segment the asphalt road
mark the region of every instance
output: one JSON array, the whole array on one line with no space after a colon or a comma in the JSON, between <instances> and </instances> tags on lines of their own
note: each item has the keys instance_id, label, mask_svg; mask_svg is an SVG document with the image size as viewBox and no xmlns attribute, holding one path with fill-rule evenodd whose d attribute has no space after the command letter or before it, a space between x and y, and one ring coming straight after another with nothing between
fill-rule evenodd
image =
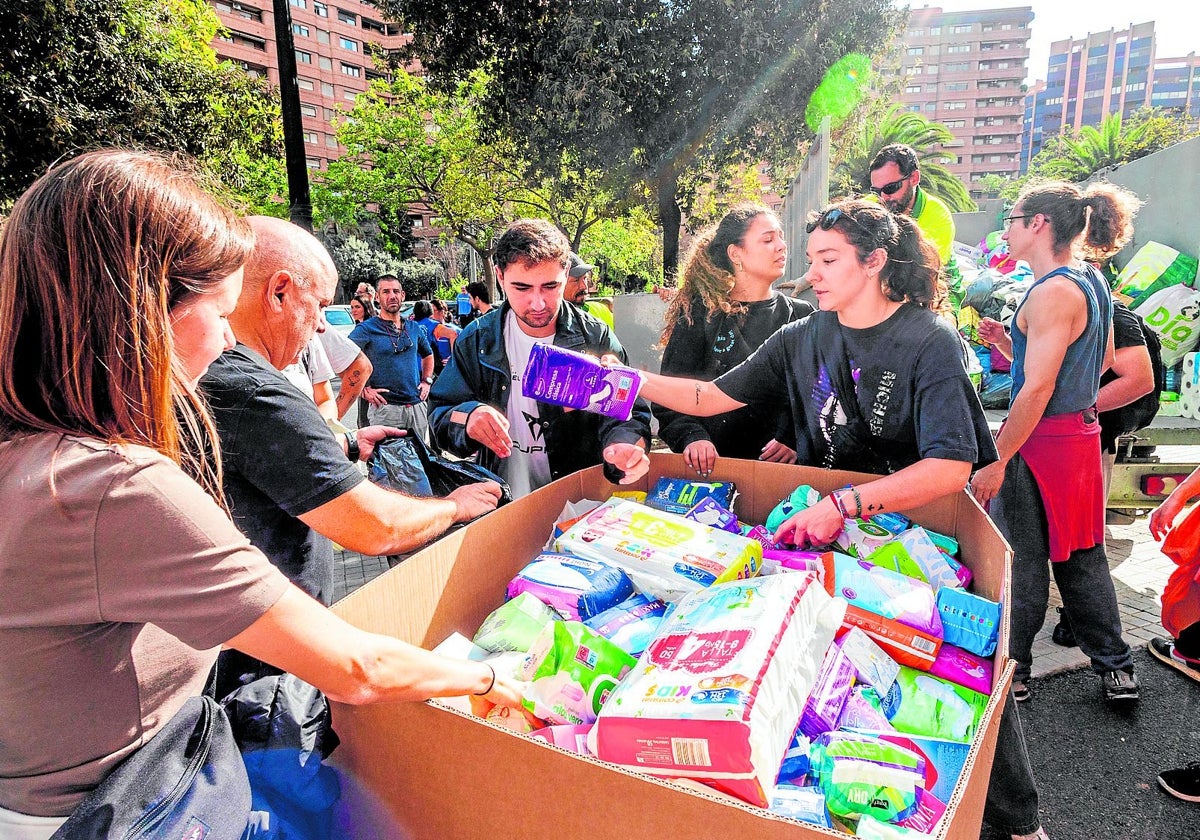
<instances>
[{"instance_id":1,"label":"asphalt road","mask_svg":"<svg viewBox=\"0 0 1200 840\"><path fill-rule=\"evenodd\" d=\"M1102 700L1097 677L1087 668L1035 680L1033 700L1020 708L1040 794L1041 822L1053 840L1200 840L1200 805L1178 801L1161 790L1156 781L1157 772L1200 760L1200 684L1159 663L1142 648L1135 651L1135 668L1141 683L1141 700L1126 712L1111 708ZM1000 840L1007 837L985 826L980 840Z\"/></svg>"}]
</instances>

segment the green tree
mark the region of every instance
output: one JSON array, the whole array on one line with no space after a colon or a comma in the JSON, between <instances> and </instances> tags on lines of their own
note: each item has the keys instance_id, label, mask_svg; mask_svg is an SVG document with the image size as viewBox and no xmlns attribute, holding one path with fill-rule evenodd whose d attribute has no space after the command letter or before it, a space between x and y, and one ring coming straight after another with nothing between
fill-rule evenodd
<instances>
[{"instance_id":1,"label":"green tree","mask_svg":"<svg viewBox=\"0 0 1200 840\"><path fill-rule=\"evenodd\" d=\"M905 15L888 0L843 0L837 4L810 0L760 0L733 4L725 0L579 0L569 3L496 0L485 5L437 0L381 0L380 7L415 34L412 50L438 83L461 78L466 71L486 66L496 82L489 88L488 117L528 143L531 161L556 161L566 149L578 153L583 165L607 173L615 188L650 189L664 237L663 264L673 274L678 255L678 233L687 198L680 186L698 174L723 169L727 164L791 156L810 133L800 117L827 68L851 52L871 52L890 40Z\"/></svg>"},{"instance_id":2,"label":"green tree","mask_svg":"<svg viewBox=\"0 0 1200 840\"><path fill-rule=\"evenodd\" d=\"M1049 140L1031 162L1030 173L1034 177L1075 182L1082 181L1101 170L1132 161L1198 134L1194 123L1178 113L1162 109L1142 108L1126 122L1119 113L1107 115L1099 126L1083 126L1076 132L1056 135Z\"/></svg>"},{"instance_id":3,"label":"green tree","mask_svg":"<svg viewBox=\"0 0 1200 840\"><path fill-rule=\"evenodd\" d=\"M272 104L265 82L251 80L238 67L219 63L210 43L219 30L219 20L205 0L7 0L0 9L0 27L5 32L0 52L0 205L15 198L53 161L76 150L103 145L119 145L184 152L196 158L211 171L255 193L248 183L260 175L259 162L278 151L277 110Z\"/></svg>"},{"instance_id":4,"label":"green tree","mask_svg":"<svg viewBox=\"0 0 1200 840\"><path fill-rule=\"evenodd\" d=\"M940 123L930 121L920 114L908 111L898 104L880 104L879 100L867 108L855 131L842 137L833 150L834 162L830 185L831 195L842 196L865 192L869 186L869 165L882 147L894 143L904 143L914 148L920 161L921 185L929 192L942 199L953 212L971 211L977 209L967 189L944 165L951 156L938 148L955 140L951 131Z\"/></svg>"},{"instance_id":5,"label":"green tree","mask_svg":"<svg viewBox=\"0 0 1200 840\"><path fill-rule=\"evenodd\" d=\"M344 234L331 230L323 230L317 234L329 252L337 269L343 300L348 300L360 282L374 283L379 276L386 274L399 275L401 260L378 246L354 234Z\"/></svg>"},{"instance_id":6,"label":"green tree","mask_svg":"<svg viewBox=\"0 0 1200 840\"><path fill-rule=\"evenodd\" d=\"M645 209L637 207L621 218L600 220L588 230L577 250L583 258L598 268L599 280L606 289L623 289L628 275L635 275L643 285L647 282L662 282L661 264L656 262L659 246L657 227Z\"/></svg>"}]
</instances>

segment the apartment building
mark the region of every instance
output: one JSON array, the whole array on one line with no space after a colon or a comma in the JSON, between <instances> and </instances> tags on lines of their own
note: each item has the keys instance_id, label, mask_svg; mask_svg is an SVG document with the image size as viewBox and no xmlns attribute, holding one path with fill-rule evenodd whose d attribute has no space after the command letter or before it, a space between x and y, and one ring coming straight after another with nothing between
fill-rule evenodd
<instances>
[{"instance_id":1,"label":"apartment building","mask_svg":"<svg viewBox=\"0 0 1200 840\"><path fill-rule=\"evenodd\" d=\"M1021 141L1025 109L1024 88L1033 10L1028 6L945 13L939 6L913 9L900 42L900 72L902 76L902 101L906 107L948 127L956 139L943 147L952 158L946 167L964 182L974 199L986 195L979 182L990 173L1014 178L1020 169Z\"/></svg>"},{"instance_id":2,"label":"apartment building","mask_svg":"<svg viewBox=\"0 0 1200 840\"><path fill-rule=\"evenodd\" d=\"M307 163L310 170L320 171L346 151L338 143L331 123L337 108L352 109L357 95L365 91L370 81L384 75L376 68L375 57L403 47L409 40L397 24L386 22L370 0L288 0L296 62ZM219 35L212 45L220 58L238 64L251 76L265 76L274 87L279 85L279 74L272 0L209 0L227 31ZM418 255L429 253L431 239L439 235L426 208L415 206L410 211Z\"/></svg>"},{"instance_id":3,"label":"apartment building","mask_svg":"<svg viewBox=\"0 0 1200 840\"><path fill-rule=\"evenodd\" d=\"M1052 42L1044 85L1030 92L1026 108L1027 119L1022 172L1050 136L1076 130L1086 125L1098 126L1107 115L1115 113L1128 117L1142 107L1171 108L1195 118L1200 117L1200 61L1194 53L1178 58L1158 57L1154 21L1130 25L1127 29L1090 33L1084 38Z\"/></svg>"}]
</instances>

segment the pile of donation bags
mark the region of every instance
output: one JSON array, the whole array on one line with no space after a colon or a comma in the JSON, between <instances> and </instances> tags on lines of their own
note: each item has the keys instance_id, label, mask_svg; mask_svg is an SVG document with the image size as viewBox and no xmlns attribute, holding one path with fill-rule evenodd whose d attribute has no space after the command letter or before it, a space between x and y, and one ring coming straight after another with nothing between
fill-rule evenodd
<instances>
[{"instance_id":1,"label":"pile of donation bags","mask_svg":"<svg viewBox=\"0 0 1200 840\"><path fill-rule=\"evenodd\" d=\"M969 593L970 573L954 559L957 544L894 515L848 523L837 544L817 552L776 546L769 535L783 518L820 500L816 492L802 485L778 506L764 527L737 522L732 484L663 479L647 494L620 493L602 504L582 502L567 507L547 547L508 584L508 601L485 620L474 637L474 655L526 684L523 712L475 707L477 712L507 727L652 776L697 781L779 814L863 836L918 836L933 832L959 777L986 705L1000 617L998 605Z\"/></svg>"}]
</instances>

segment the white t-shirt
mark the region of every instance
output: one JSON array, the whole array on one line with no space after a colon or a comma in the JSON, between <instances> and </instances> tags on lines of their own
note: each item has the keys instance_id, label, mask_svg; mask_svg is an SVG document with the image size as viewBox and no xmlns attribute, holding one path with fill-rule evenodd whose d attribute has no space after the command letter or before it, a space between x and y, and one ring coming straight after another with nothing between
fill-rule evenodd
<instances>
[{"instance_id":1,"label":"white t-shirt","mask_svg":"<svg viewBox=\"0 0 1200 840\"><path fill-rule=\"evenodd\" d=\"M313 397L313 385L333 379L335 374L329 358L320 339L320 334L314 334L300 355L296 362L283 368L281 372L297 389L311 398Z\"/></svg>"},{"instance_id":2,"label":"white t-shirt","mask_svg":"<svg viewBox=\"0 0 1200 840\"><path fill-rule=\"evenodd\" d=\"M357 358L362 351L359 347L344 334L328 327L322 332L316 335L325 353L332 371L330 378L334 375L340 376Z\"/></svg>"},{"instance_id":3,"label":"white t-shirt","mask_svg":"<svg viewBox=\"0 0 1200 840\"><path fill-rule=\"evenodd\" d=\"M538 489L552 480L542 430L539 403L522 395L521 381L534 343L548 343L547 339L532 337L523 332L515 314L510 309L503 326L506 356L511 370L510 391L506 415L510 425L509 434L513 441L513 454L502 462L503 476L510 486L514 498L520 498Z\"/></svg>"}]
</instances>

